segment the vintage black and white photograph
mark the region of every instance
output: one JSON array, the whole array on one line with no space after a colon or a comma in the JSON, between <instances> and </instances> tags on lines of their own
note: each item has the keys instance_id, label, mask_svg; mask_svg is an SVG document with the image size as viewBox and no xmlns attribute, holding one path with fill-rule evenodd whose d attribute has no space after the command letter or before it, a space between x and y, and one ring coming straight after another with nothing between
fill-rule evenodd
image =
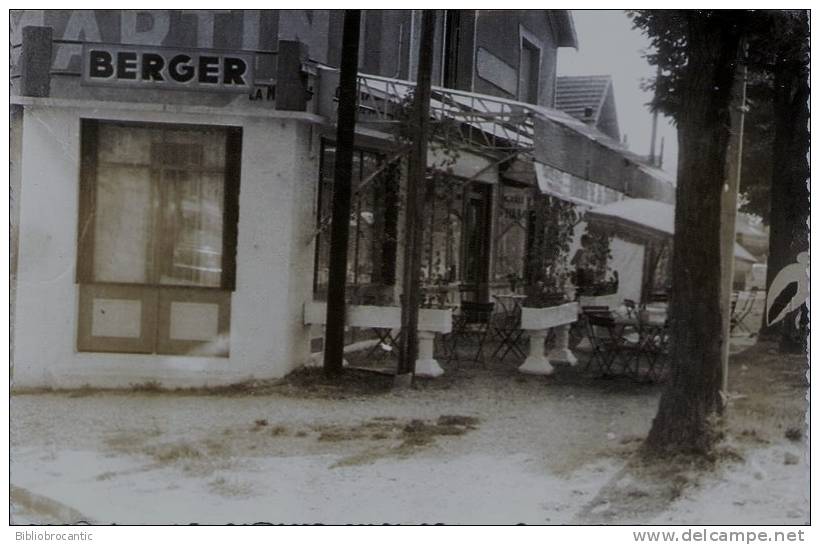
<instances>
[{"instance_id":1,"label":"vintage black and white photograph","mask_svg":"<svg viewBox=\"0 0 820 545\"><path fill-rule=\"evenodd\" d=\"M500 9L490 9L344 9L10 9L10 350L10 525L215 525L282 524L764 526L757 541L801 541L810 520L809 397L810 11L798 9ZM628 534L635 541L686 541L682 527L660 537L647 528Z\"/></svg>"}]
</instances>

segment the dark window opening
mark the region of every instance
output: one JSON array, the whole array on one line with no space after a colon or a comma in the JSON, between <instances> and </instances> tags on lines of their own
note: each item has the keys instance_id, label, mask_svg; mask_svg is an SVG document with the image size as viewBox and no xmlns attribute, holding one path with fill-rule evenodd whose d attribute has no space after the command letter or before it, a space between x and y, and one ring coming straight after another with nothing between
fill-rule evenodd
<instances>
[{"instance_id":1,"label":"dark window opening","mask_svg":"<svg viewBox=\"0 0 820 545\"><path fill-rule=\"evenodd\" d=\"M462 27L461 22L461 16L458 10L446 10L444 17L443 63L442 64L442 86L448 88L458 88L459 51L460 49Z\"/></svg>"},{"instance_id":2,"label":"dark window opening","mask_svg":"<svg viewBox=\"0 0 820 545\"><path fill-rule=\"evenodd\" d=\"M534 104L538 104L538 99L540 72L540 48L525 39L522 39L521 46L519 70L519 100L523 102Z\"/></svg>"}]
</instances>

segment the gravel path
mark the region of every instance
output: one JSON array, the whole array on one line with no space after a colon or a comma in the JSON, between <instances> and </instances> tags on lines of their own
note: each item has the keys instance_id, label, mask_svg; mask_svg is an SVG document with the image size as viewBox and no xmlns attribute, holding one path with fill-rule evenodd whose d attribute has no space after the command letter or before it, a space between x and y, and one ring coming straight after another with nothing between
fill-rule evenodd
<instances>
[{"instance_id":1,"label":"gravel path","mask_svg":"<svg viewBox=\"0 0 820 545\"><path fill-rule=\"evenodd\" d=\"M14 395L11 401L12 484L34 495L48 498L96 522L144 523L311 522L338 523L529 523L542 524L595 522L589 511L602 503L601 492L622 478L625 465L650 427L661 388L624 379L605 380L592 378L575 369L559 368L553 377L520 376L512 365L488 369L463 368L409 390L392 391L366 384L338 389L314 388L309 380L220 395L154 392L79 392ZM675 518L680 505L680 517L701 516L689 501L705 490L701 484L684 489L679 502L645 516ZM610 511L606 521L635 520L635 513ZM17 522L36 521L38 514L17 508ZM809 510L799 499L789 511L798 518ZM784 479L803 470L802 464L786 466ZM731 466L742 472L743 462Z\"/></svg>"}]
</instances>

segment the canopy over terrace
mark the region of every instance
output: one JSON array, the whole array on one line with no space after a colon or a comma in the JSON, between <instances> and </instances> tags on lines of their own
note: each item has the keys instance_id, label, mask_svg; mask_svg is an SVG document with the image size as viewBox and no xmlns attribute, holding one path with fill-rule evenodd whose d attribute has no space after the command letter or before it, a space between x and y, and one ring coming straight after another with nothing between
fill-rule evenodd
<instances>
[{"instance_id":1,"label":"canopy over terrace","mask_svg":"<svg viewBox=\"0 0 820 545\"><path fill-rule=\"evenodd\" d=\"M485 299L489 283L509 286L513 276L523 280L529 233L528 214L536 194L547 194L585 209L633 196L671 199L675 186L665 173L645 165L619 143L594 128L560 111L514 100L447 88L432 87L430 116L437 121L435 138L449 148L458 150L458 161L446 168L446 182L435 181L424 237L426 266L423 272L423 281L458 291L474 284L480 299ZM379 139L389 148L390 141L396 146L376 170L359 180L357 192L362 191L404 154L398 139L390 135L405 118L404 111L415 88L414 82L362 74L358 78L358 98L357 135ZM333 123L336 107L334 95L337 72L319 66L320 91L317 112ZM478 221L493 225L473 236L469 217L487 219ZM433 147L428 156L428 166L434 171L441 170L436 152Z\"/></svg>"},{"instance_id":2,"label":"canopy over terrace","mask_svg":"<svg viewBox=\"0 0 820 545\"><path fill-rule=\"evenodd\" d=\"M674 206L666 203L645 199L626 199L621 201L598 207L587 212L586 216L587 220L606 225L617 231L627 229L640 233L647 237L662 238L667 238L674 235ZM749 251L736 242L734 249L734 254L736 259L753 263L758 261Z\"/></svg>"},{"instance_id":3,"label":"canopy over terrace","mask_svg":"<svg viewBox=\"0 0 820 545\"><path fill-rule=\"evenodd\" d=\"M648 296L661 255L674 234L674 222L675 210L674 205L647 199L626 199L588 210L585 216L586 220L597 224L617 234L623 234L644 241L651 250L644 273L644 296ZM754 263L758 260L741 245L735 242L734 251L735 259L749 263Z\"/></svg>"},{"instance_id":4,"label":"canopy over terrace","mask_svg":"<svg viewBox=\"0 0 820 545\"><path fill-rule=\"evenodd\" d=\"M622 145L597 129L559 110L493 96L433 86L430 106L432 118L456 122L445 124L443 137L454 140L462 149L493 155L501 162L516 158L528 160L580 180L592 182L631 196L648 196L669 202L674 199L674 182L667 173L647 165ZM407 101L415 88L414 82L371 75L360 74L358 79L359 93L359 126L379 129L402 122L398 117L399 105ZM322 94L319 101L319 113L335 120L335 79L339 76L335 70L320 67ZM542 192L572 201L571 194L561 194L553 187L549 190L540 183ZM537 176L532 172L533 186Z\"/></svg>"}]
</instances>

